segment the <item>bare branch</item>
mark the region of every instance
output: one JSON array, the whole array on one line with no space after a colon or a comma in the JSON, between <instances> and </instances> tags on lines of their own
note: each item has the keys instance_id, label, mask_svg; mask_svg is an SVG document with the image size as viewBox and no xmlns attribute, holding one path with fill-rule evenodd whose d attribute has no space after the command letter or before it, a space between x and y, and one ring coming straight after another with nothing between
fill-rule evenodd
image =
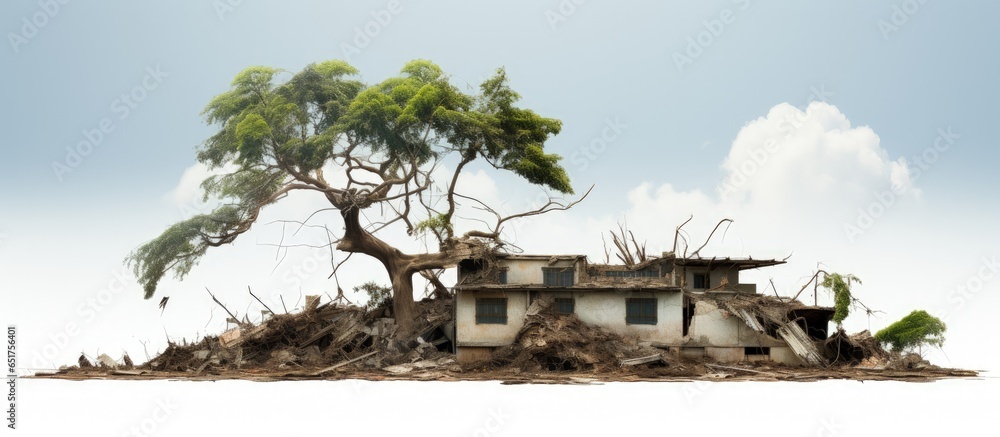
<instances>
[{"instance_id":1,"label":"bare branch","mask_svg":"<svg viewBox=\"0 0 1000 437\"><path fill-rule=\"evenodd\" d=\"M719 228L723 223L729 223L729 224L734 223L732 219L727 218L721 220L716 226L706 240L705 243L691 254L691 257L697 257L702 249L708 245L712 237ZM728 230L728 225L727 226L727 232Z\"/></svg>"},{"instance_id":2,"label":"bare branch","mask_svg":"<svg viewBox=\"0 0 1000 437\"><path fill-rule=\"evenodd\" d=\"M680 233L682 228L694 218L692 214L688 219L678 226L677 227L675 233L675 237L673 247L673 251L676 256L677 253L677 248L678 238L681 237ZM687 246L686 238L685 240L685 246ZM686 254L686 248L685 251Z\"/></svg>"}]
</instances>

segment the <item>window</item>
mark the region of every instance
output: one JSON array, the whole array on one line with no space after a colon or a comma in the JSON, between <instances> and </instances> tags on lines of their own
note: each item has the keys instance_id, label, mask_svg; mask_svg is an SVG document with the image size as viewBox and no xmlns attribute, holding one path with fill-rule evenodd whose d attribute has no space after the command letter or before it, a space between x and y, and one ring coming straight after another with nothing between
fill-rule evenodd
<instances>
[{"instance_id":1,"label":"window","mask_svg":"<svg viewBox=\"0 0 1000 437\"><path fill-rule=\"evenodd\" d=\"M507 284L507 274L508 270L505 268L500 270L499 275L499 281L498 279L499 284Z\"/></svg>"},{"instance_id":2,"label":"window","mask_svg":"<svg viewBox=\"0 0 1000 437\"><path fill-rule=\"evenodd\" d=\"M604 276L609 277L636 278L656 278L660 276L657 270L642 270L638 271L620 270L608 270L604 272Z\"/></svg>"},{"instance_id":3,"label":"window","mask_svg":"<svg viewBox=\"0 0 1000 437\"><path fill-rule=\"evenodd\" d=\"M574 274L575 272L573 268L543 268L543 284L547 286L572 286L574 283Z\"/></svg>"},{"instance_id":4,"label":"window","mask_svg":"<svg viewBox=\"0 0 1000 437\"><path fill-rule=\"evenodd\" d=\"M507 298L476 298L476 324L507 324Z\"/></svg>"},{"instance_id":5,"label":"window","mask_svg":"<svg viewBox=\"0 0 1000 437\"><path fill-rule=\"evenodd\" d=\"M555 298L555 309L558 314L570 314L574 313L575 307L575 299L571 298Z\"/></svg>"},{"instance_id":6,"label":"window","mask_svg":"<svg viewBox=\"0 0 1000 437\"><path fill-rule=\"evenodd\" d=\"M695 273L693 276L693 289L709 289L709 275L706 273Z\"/></svg>"},{"instance_id":7,"label":"window","mask_svg":"<svg viewBox=\"0 0 1000 437\"><path fill-rule=\"evenodd\" d=\"M626 301L626 324L638 324L657 325L657 298L628 298Z\"/></svg>"},{"instance_id":8,"label":"window","mask_svg":"<svg viewBox=\"0 0 1000 437\"><path fill-rule=\"evenodd\" d=\"M770 347L745 347L745 355L763 355L765 356L770 355Z\"/></svg>"}]
</instances>

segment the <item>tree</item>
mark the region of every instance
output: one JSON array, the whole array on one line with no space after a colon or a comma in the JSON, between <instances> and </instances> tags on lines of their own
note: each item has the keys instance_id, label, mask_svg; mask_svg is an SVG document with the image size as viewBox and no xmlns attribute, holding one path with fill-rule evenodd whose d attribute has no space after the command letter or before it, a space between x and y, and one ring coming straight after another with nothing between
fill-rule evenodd
<instances>
[{"instance_id":1,"label":"tree","mask_svg":"<svg viewBox=\"0 0 1000 437\"><path fill-rule=\"evenodd\" d=\"M900 351L910 350L927 345L941 347L944 342L944 334L947 328L944 322L922 310L915 310L900 320L877 332L874 337L879 343L891 345L893 350Z\"/></svg>"},{"instance_id":2,"label":"tree","mask_svg":"<svg viewBox=\"0 0 1000 437\"><path fill-rule=\"evenodd\" d=\"M438 66L426 60L411 61L402 68L401 74L369 87L355 79L359 72L345 62L334 60L310 65L280 84L275 77L286 72L263 66L248 67L234 78L230 90L213 98L203 112L207 122L220 128L197 151L197 160L212 169L235 168L231 173L210 177L202 183L205 199L217 198L224 202L210 213L198 215L172 225L158 237L140 246L126 258L149 299L154 293L160 280L170 271L180 280L195 266L208 249L230 243L253 226L261 210L297 190L323 195L343 221L343 231L329 243L342 252L365 254L379 260L387 272L393 291L393 310L402 331L413 320L413 274L454 266L461 259L504 246L503 225L511 220L572 207L575 203L552 198L536 210L505 216L458 191L459 174L473 161L482 161L496 169L509 171L534 184L562 193L573 194L567 172L559 165L560 156L544 152L544 143L560 131L562 122L516 106L520 96L511 89L503 68L482 83L478 95L469 95L456 88ZM390 225L404 226L410 236L432 236L437 242L438 252L406 254L375 235ZM493 227L456 235L454 226L459 200L474 201L497 216ZM432 196L434 173L447 158L454 165L439 196ZM369 221L361 212L370 209L386 212Z\"/></svg>"},{"instance_id":3,"label":"tree","mask_svg":"<svg viewBox=\"0 0 1000 437\"><path fill-rule=\"evenodd\" d=\"M824 288L831 289L834 293L834 305L835 311L833 319L837 324L838 328L842 327L842 323L850 313L850 308L855 300L852 296L851 291L851 284L856 283L861 284L861 280L852 274L842 275L838 273L826 274L821 284Z\"/></svg>"}]
</instances>

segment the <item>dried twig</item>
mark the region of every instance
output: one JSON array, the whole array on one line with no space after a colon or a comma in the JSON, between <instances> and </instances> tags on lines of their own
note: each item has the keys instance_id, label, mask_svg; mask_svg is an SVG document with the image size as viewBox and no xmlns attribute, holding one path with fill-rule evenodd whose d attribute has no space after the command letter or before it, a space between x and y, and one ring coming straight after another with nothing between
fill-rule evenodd
<instances>
[{"instance_id":1,"label":"dried twig","mask_svg":"<svg viewBox=\"0 0 1000 437\"><path fill-rule=\"evenodd\" d=\"M264 306L267 310L271 312L271 314L276 314L269 307L256 296L253 294L251 289L249 285L248 286L248 291L251 296Z\"/></svg>"},{"instance_id":2,"label":"dried twig","mask_svg":"<svg viewBox=\"0 0 1000 437\"><path fill-rule=\"evenodd\" d=\"M207 287L205 287L207 292L208 292L215 303L216 303L224 309L230 316L232 318L238 322L239 319L223 304L215 297Z\"/></svg>"}]
</instances>

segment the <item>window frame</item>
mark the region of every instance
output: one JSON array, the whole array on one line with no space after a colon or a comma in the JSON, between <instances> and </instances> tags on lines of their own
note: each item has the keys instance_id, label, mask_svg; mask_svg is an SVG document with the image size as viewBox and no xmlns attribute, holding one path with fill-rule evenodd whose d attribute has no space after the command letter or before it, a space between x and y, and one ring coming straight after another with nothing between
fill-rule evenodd
<instances>
[{"instance_id":1,"label":"window frame","mask_svg":"<svg viewBox=\"0 0 1000 437\"><path fill-rule=\"evenodd\" d=\"M504 325L508 324L508 297L475 297L475 322L477 325L482 324L497 324ZM494 310L487 312L483 311L491 308ZM502 307L502 313L500 310Z\"/></svg>"},{"instance_id":2,"label":"window frame","mask_svg":"<svg viewBox=\"0 0 1000 437\"><path fill-rule=\"evenodd\" d=\"M542 267L543 277L542 285L546 286L572 287L575 283L575 267ZM549 275L555 275L555 281L549 281Z\"/></svg>"},{"instance_id":3,"label":"window frame","mask_svg":"<svg viewBox=\"0 0 1000 437\"><path fill-rule=\"evenodd\" d=\"M710 273L706 272L704 273L693 273L692 280L692 289L707 289L711 288L710 285ZM701 287L698 286L698 278L703 278L703 286Z\"/></svg>"},{"instance_id":4,"label":"window frame","mask_svg":"<svg viewBox=\"0 0 1000 437\"><path fill-rule=\"evenodd\" d=\"M634 298L626 298L625 305L626 305L625 320L627 325L658 325L658 299L655 297L636 297ZM645 307L645 305L652 305L652 311ZM638 314L634 313L638 310Z\"/></svg>"},{"instance_id":5,"label":"window frame","mask_svg":"<svg viewBox=\"0 0 1000 437\"><path fill-rule=\"evenodd\" d=\"M555 311L557 314L564 315L575 314L575 298L571 297L556 297L554 299ZM568 303L569 311L564 311L564 305L567 305Z\"/></svg>"}]
</instances>

